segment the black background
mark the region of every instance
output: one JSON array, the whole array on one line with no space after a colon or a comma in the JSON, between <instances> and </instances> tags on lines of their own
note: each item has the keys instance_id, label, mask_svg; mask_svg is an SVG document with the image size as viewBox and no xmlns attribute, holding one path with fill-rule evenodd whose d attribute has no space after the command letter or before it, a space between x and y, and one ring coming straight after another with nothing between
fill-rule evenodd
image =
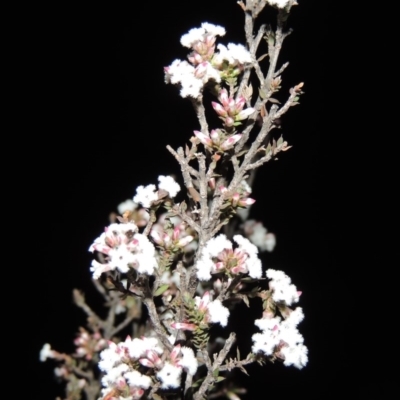
<instances>
[{"instance_id":1,"label":"black background","mask_svg":"<svg viewBox=\"0 0 400 400\"><path fill-rule=\"evenodd\" d=\"M122 201L133 196L137 185L155 183L158 175L178 174L180 169L164 146L183 146L198 126L189 101L180 97L176 87L164 84L163 68L177 58L184 59L188 51L179 44L180 36L205 21L224 26L228 32L220 42L244 43L243 13L233 0L179 1L125 5L63 6L26 10L28 25L21 21L23 44L20 50L23 89L19 97L24 110L22 123L32 132L24 137L23 160L27 162L23 183L22 211L27 209L31 223L30 257L25 278L29 294L21 304L29 319L22 333L29 338L28 365L35 383L31 387L34 398L53 399L63 391L54 381L52 362L38 363L38 354L43 344L48 342L59 351L73 351L72 341L79 326L84 324L85 317L72 303L71 291L75 287L86 291L93 304L100 302L90 282L88 247L108 223L108 215ZM389 318L379 317L387 308L390 276L375 251L380 234L373 226L377 216L370 201L377 186L364 145L367 133L359 128L359 117L370 118L367 107L356 117L355 110L362 97L353 83L358 81L362 39L356 14L339 8L338 1L303 0L293 11L288 23L295 31L285 41L280 62L290 61L290 65L284 74L282 96L288 94L288 88L302 81L305 93L299 106L292 108L282 121L282 134L293 148L260 169L253 195L257 201L252 210L252 216L259 219L277 235L278 244L274 253L265 257L266 267L285 270L303 293L300 304L307 316L300 326L309 350L309 364L301 371L279 365L249 367L251 378L242 377L250 399L277 395L289 399L294 395L311 399L332 398L348 392L358 398L367 395L387 398L397 384L385 360L396 338ZM243 308L235 320L241 334L254 327Z\"/></svg>"}]
</instances>

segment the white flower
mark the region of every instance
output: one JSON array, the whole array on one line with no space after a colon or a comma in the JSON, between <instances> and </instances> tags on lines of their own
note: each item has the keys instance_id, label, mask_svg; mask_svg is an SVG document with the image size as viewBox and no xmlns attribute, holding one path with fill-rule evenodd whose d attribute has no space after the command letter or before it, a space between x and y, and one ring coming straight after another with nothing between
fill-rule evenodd
<instances>
[{"instance_id":1,"label":"white flower","mask_svg":"<svg viewBox=\"0 0 400 400\"><path fill-rule=\"evenodd\" d=\"M109 347L101 352L100 354L100 358L101 360L98 364L99 369L103 371L103 372L107 372L111 370L114 366L120 362L121 362L122 358L121 354L118 353L118 347L115 343L111 342L110 341Z\"/></svg>"},{"instance_id":2,"label":"white flower","mask_svg":"<svg viewBox=\"0 0 400 400\"><path fill-rule=\"evenodd\" d=\"M221 65L225 59L230 65L235 66L239 64L242 65L246 63L251 63L252 61L251 55L248 51L243 45L237 44L229 43L227 47L222 44L218 44L217 48L219 51L219 53L215 53L213 60L213 64Z\"/></svg>"},{"instance_id":3,"label":"white flower","mask_svg":"<svg viewBox=\"0 0 400 400\"><path fill-rule=\"evenodd\" d=\"M104 375L101 381L103 386L111 386L120 379L122 378L123 373L129 371L129 366L126 364L122 363L117 366L109 369L106 375Z\"/></svg>"},{"instance_id":4,"label":"white flower","mask_svg":"<svg viewBox=\"0 0 400 400\"><path fill-rule=\"evenodd\" d=\"M213 36L225 36L225 29L220 26L205 22L206 23L202 23L201 28L193 28L186 34L182 36L180 41L182 46L190 48L198 42L204 40L206 35L210 34Z\"/></svg>"},{"instance_id":5,"label":"white flower","mask_svg":"<svg viewBox=\"0 0 400 400\"><path fill-rule=\"evenodd\" d=\"M162 383L161 388L167 389L168 388L178 388L180 385L180 379L182 371L182 368L175 366L168 362L165 362L164 367L157 373L157 377Z\"/></svg>"},{"instance_id":6,"label":"white flower","mask_svg":"<svg viewBox=\"0 0 400 400\"><path fill-rule=\"evenodd\" d=\"M282 8L286 7L290 0L267 0L267 1L270 5L275 6L278 8Z\"/></svg>"},{"instance_id":7,"label":"white flower","mask_svg":"<svg viewBox=\"0 0 400 400\"><path fill-rule=\"evenodd\" d=\"M182 46L190 48L192 47L192 45L199 41L201 41L205 32L205 28L192 28L188 33L182 36L180 41L182 45Z\"/></svg>"},{"instance_id":8,"label":"white flower","mask_svg":"<svg viewBox=\"0 0 400 400\"><path fill-rule=\"evenodd\" d=\"M124 376L127 380L128 382L131 387L139 387L144 389L148 389L152 383L151 378L148 376L143 375L134 369L133 371L125 372Z\"/></svg>"},{"instance_id":9,"label":"white flower","mask_svg":"<svg viewBox=\"0 0 400 400\"><path fill-rule=\"evenodd\" d=\"M195 68L186 61L182 61L177 59L169 66L165 68L165 83L180 84L181 88L180 95L183 97L189 97L198 98L205 83L207 83L210 79L214 79L217 83L221 80L219 72L212 67L209 62L202 63Z\"/></svg>"},{"instance_id":10,"label":"white flower","mask_svg":"<svg viewBox=\"0 0 400 400\"><path fill-rule=\"evenodd\" d=\"M179 362L179 365L187 370L190 375L194 375L196 372L198 367L198 363L196 358L192 349L187 347L183 347L180 349L183 356Z\"/></svg>"},{"instance_id":11,"label":"white flower","mask_svg":"<svg viewBox=\"0 0 400 400\"><path fill-rule=\"evenodd\" d=\"M135 259L134 264L139 273L143 273L148 275L152 275L154 273L154 269L158 267L157 261L155 255L155 249L153 244L149 241L148 237L142 234L136 234L134 237L135 241L137 241L137 247L134 256Z\"/></svg>"},{"instance_id":12,"label":"white flower","mask_svg":"<svg viewBox=\"0 0 400 400\"><path fill-rule=\"evenodd\" d=\"M142 185L136 188L136 194L133 199L134 202L142 204L143 207L148 208L150 207L152 202L158 200L158 194L157 194L155 185L150 184L145 187Z\"/></svg>"},{"instance_id":13,"label":"white flower","mask_svg":"<svg viewBox=\"0 0 400 400\"><path fill-rule=\"evenodd\" d=\"M300 294L297 290L296 286L291 283L291 279L282 271L277 271L269 268L266 272L266 276L270 279L269 286L273 292L272 297L274 301L279 302L285 302L288 306L299 301Z\"/></svg>"},{"instance_id":14,"label":"white flower","mask_svg":"<svg viewBox=\"0 0 400 400\"><path fill-rule=\"evenodd\" d=\"M158 179L159 183L158 188L167 191L170 197L174 198L181 189L179 184L170 176L159 176Z\"/></svg>"},{"instance_id":15,"label":"white flower","mask_svg":"<svg viewBox=\"0 0 400 400\"><path fill-rule=\"evenodd\" d=\"M117 208L118 209L118 213L122 215L124 212L129 211L134 211L138 206L139 205L132 200L130 199L124 200L126 201L120 203Z\"/></svg>"},{"instance_id":16,"label":"white flower","mask_svg":"<svg viewBox=\"0 0 400 400\"><path fill-rule=\"evenodd\" d=\"M39 358L42 362L46 361L47 358L54 358L54 352L51 348L50 344L46 343L47 344L44 344L40 352Z\"/></svg>"},{"instance_id":17,"label":"white flower","mask_svg":"<svg viewBox=\"0 0 400 400\"><path fill-rule=\"evenodd\" d=\"M209 256L204 256L204 255L197 261L196 265L197 273L196 272L197 278L201 281L209 281L211 278L211 271L215 265Z\"/></svg>"},{"instance_id":18,"label":"white flower","mask_svg":"<svg viewBox=\"0 0 400 400\"><path fill-rule=\"evenodd\" d=\"M272 332L265 332L261 333L257 333L252 336L252 339L254 343L252 347L252 352L256 354L259 352L262 352L267 355L272 355L276 346L279 344L279 338L275 336L274 336Z\"/></svg>"},{"instance_id":19,"label":"white flower","mask_svg":"<svg viewBox=\"0 0 400 400\"><path fill-rule=\"evenodd\" d=\"M302 344L298 344L297 346L293 347L282 347L281 352L285 358L284 363L285 366L289 366L292 365L299 369L303 368L307 364L308 360L308 351L307 347Z\"/></svg>"},{"instance_id":20,"label":"white flower","mask_svg":"<svg viewBox=\"0 0 400 400\"><path fill-rule=\"evenodd\" d=\"M208 306L208 312L210 317L210 321L214 323L220 323L221 326L225 327L227 324L228 319L229 315L230 314L228 309L222 305L221 301L219 300L213 300L215 301L209 303Z\"/></svg>"},{"instance_id":21,"label":"white flower","mask_svg":"<svg viewBox=\"0 0 400 400\"><path fill-rule=\"evenodd\" d=\"M240 44L228 43L227 47L230 55L234 60L240 64L251 63L252 61L251 55L247 49L242 45Z\"/></svg>"},{"instance_id":22,"label":"white flower","mask_svg":"<svg viewBox=\"0 0 400 400\"><path fill-rule=\"evenodd\" d=\"M220 253L226 249L228 250L232 249L232 243L227 239L226 235L222 234L219 235L213 238L208 241L206 246L206 250L211 257L217 257L219 253Z\"/></svg>"},{"instance_id":23,"label":"white flower","mask_svg":"<svg viewBox=\"0 0 400 400\"><path fill-rule=\"evenodd\" d=\"M309 350L303 344L304 339L297 328L297 324L301 322L304 316L301 308L295 308L283 322L280 317L258 319L254 323L264 332L254 334L252 337L253 343L252 349L253 353L262 352L267 355L276 355L284 360L284 365L288 366L292 365L299 369L306 365L308 360L307 354Z\"/></svg>"},{"instance_id":24,"label":"white flower","mask_svg":"<svg viewBox=\"0 0 400 400\"><path fill-rule=\"evenodd\" d=\"M157 339L152 337L144 337L140 339L138 338L130 339L128 337L124 343L124 347L126 348L128 352L130 357L134 359L138 359L144 356L147 351L153 351L159 354L163 354L163 349L161 348Z\"/></svg>"}]
</instances>

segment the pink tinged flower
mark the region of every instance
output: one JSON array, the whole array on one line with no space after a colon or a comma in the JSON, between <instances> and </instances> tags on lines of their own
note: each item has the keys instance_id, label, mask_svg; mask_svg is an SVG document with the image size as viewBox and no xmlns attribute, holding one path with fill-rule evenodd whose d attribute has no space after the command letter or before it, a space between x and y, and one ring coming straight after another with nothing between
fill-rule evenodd
<instances>
[{"instance_id":1,"label":"pink tinged flower","mask_svg":"<svg viewBox=\"0 0 400 400\"><path fill-rule=\"evenodd\" d=\"M187 323L181 322L182 323L176 322L178 323L172 323L171 326L172 328L177 329L193 331L198 327L196 325L191 323Z\"/></svg>"},{"instance_id":2,"label":"pink tinged flower","mask_svg":"<svg viewBox=\"0 0 400 400\"><path fill-rule=\"evenodd\" d=\"M212 271L216 273L217 273L223 270L224 270L225 266L224 262L220 261L215 264L215 271Z\"/></svg>"},{"instance_id":3,"label":"pink tinged flower","mask_svg":"<svg viewBox=\"0 0 400 400\"><path fill-rule=\"evenodd\" d=\"M203 295L203 296L200 300L200 297L195 297L196 304L199 310L203 312L205 312L207 309L208 305L210 302L210 295L209 291L206 291Z\"/></svg>"},{"instance_id":4,"label":"pink tinged flower","mask_svg":"<svg viewBox=\"0 0 400 400\"><path fill-rule=\"evenodd\" d=\"M216 186L216 182L215 178L211 178L208 182L209 187L214 190Z\"/></svg>"},{"instance_id":5,"label":"pink tinged flower","mask_svg":"<svg viewBox=\"0 0 400 400\"><path fill-rule=\"evenodd\" d=\"M219 97L219 99L224 107L225 108L229 107L229 98L228 93L226 89L222 89L220 92Z\"/></svg>"},{"instance_id":6,"label":"pink tinged flower","mask_svg":"<svg viewBox=\"0 0 400 400\"><path fill-rule=\"evenodd\" d=\"M181 229L179 224L178 226L175 227L173 231L173 237L172 237L174 241L178 240L181 233Z\"/></svg>"},{"instance_id":7,"label":"pink tinged flower","mask_svg":"<svg viewBox=\"0 0 400 400\"><path fill-rule=\"evenodd\" d=\"M131 393L132 400L140 400L143 395L145 390L137 388L134 388L130 390L130 395Z\"/></svg>"},{"instance_id":8,"label":"pink tinged flower","mask_svg":"<svg viewBox=\"0 0 400 400\"><path fill-rule=\"evenodd\" d=\"M246 102L245 98L242 96L241 96L236 100L235 105L236 112L238 112L242 110Z\"/></svg>"},{"instance_id":9,"label":"pink tinged flower","mask_svg":"<svg viewBox=\"0 0 400 400\"><path fill-rule=\"evenodd\" d=\"M151 361L146 358L141 358L143 359L139 359L139 363L144 366L150 368L154 368L155 366Z\"/></svg>"},{"instance_id":10,"label":"pink tinged flower","mask_svg":"<svg viewBox=\"0 0 400 400\"><path fill-rule=\"evenodd\" d=\"M232 127L233 126L235 121L234 120L232 117L226 117L224 121L225 125L226 126L228 127Z\"/></svg>"},{"instance_id":11,"label":"pink tinged flower","mask_svg":"<svg viewBox=\"0 0 400 400\"><path fill-rule=\"evenodd\" d=\"M198 65L205 61L203 59L203 58L200 54L196 52L192 52L188 57L189 62L193 64L194 65ZM195 73L196 75L196 72Z\"/></svg>"},{"instance_id":12,"label":"pink tinged flower","mask_svg":"<svg viewBox=\"0 0 400 400\"><path fill-rule=\"evenodd\" d=\"M213 143L218 144L219 142L219 136L220 136L217 130L213 130L210 132L210 136L213 142Z\"/></svg>"},{"instance_id":13,"label":"pink tinged flower","mask_svg":"<svg viewBox=\"0 0 400 400\"><path fill-rule=\"evenodd\" d=\"M227 112L221 105L221 104L214 102L212 102L212 106L219 116L223 116L223 117L227 116Z\"/></svg>"},{"instance_id":14,"label":"pink tinged flower","mask_svg":"<svg viewBox=\"0 0 400 400\"><path fill-rule=\"evenodd\" d=\"M206 146L207 146L211 147L212 145L213 144L211 139L210 138L210 137L199 131L194 131L194 133L196 136L200 141L202 143Z\"/></svg>"},{"instance_id":15,"label":"pink tinged flower","mask_svg":"<svg viewBox=\"0 0 400 400\"><path fill-rule=\"evenodd\" d=\"M248 272L248 271L245 265L243 264L239 264L231 269L231 271L233 274L237 274L242 273L244 274Z\"/></svg>"},{"instance_id":16,"label":"pink tinged flower","mask_svg":"<svg viewBox=\"0 0 400 400\"><path fill-rule=\"evenodd\" d=\"M250 198L247 198L239 200L238 205L238 206L245 207L249 206L255 203L257 201L254 199Z\"/></svg>"},{"instance_id":17,"label":"pink tinged flower","mask_svg":"<svg viewBox=\"0 0 400 400\"><path fill-rule=\"evenodd\" d=\"M171 245L172 241L170 237L167 233L164 233L163 238L164 242L164 246L168 248Z\"/></svg>"},{"instance_id":18,"label":"pink tinged flower","mask_svg":"<svg viewBox=\"0 0 400 400\"><path fill-rule=\"evenodd\" d=\"M240 199L240 195L239 193L235 193L232 197L232 204L235 208L237 206Z\"/></svg>"},{"instance_id":19,"label":"pink tinged flower","mask_svg":"<svg viewBox=\"0 0 400 400\"><path fill-rule=\"evenodd\" d=\"M222 143L220 147L224 151L231 149L241 138L242 136L242 134L236 134L230 137Z\"/></svg>"},{"instance_id":20,"label":"pink tinged flower","mask_svg":"<svg viewBox=\"0 0 400 400\"><path fill-rule=\"evenodd\" d=\"M175 346L170 354L170 359L173 364L176 365L176 362L177 364L179 353L180 355L181 346L178 344L179 345Z\"/></svg>"},{"instance_id":21,"label":"pink tinged flower","mask_svg":"<svg viewBox=\"0 0 400 400\"><path fill-rule=\"evenodd\" d=\"M208 62L201 62L195 69L194 73L195 77L200 79L204 77L204 76L207 72L208 66Z\"/></svg>"}]
</instances>

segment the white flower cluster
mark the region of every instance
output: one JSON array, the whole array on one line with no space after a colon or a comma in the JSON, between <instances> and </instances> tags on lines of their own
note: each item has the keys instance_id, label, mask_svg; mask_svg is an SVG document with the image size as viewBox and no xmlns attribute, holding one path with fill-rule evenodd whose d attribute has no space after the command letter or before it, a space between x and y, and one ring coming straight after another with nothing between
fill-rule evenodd
<instances>
[{"instance_id":1,"label":"white flower cluster","mask_svg":"<svg viewBox=\"0 0 400 400\"><path fill-rule=\"evenodd\" d=\"M279 317L258 319L254 322L262 331L262 333L257 333L252 336L253 343L252 350L255 354L261 352L268 356L274 355L284 360L284 365L288 366L292 365L300 369L304 367L308 361L308 348L303 344L304 339L297 329L297 325L303 320L304 316L302 309L298 306L284 321Z\"/></svg>"},{"instance_id":2,"label":"white flower cluster","mask_svg":"<svg viewBox=\"0 0 400 400\"><path fill-rule=\"evenodd\" d=\"M223 306L220 300L209 301L211 300L210 292L206 291L201 299L198 295L194 298L197 308L201 311L206 313L206 318L207 322L215 323L219 323L219 324L224 327L227 325L229 314L230 316L229 310Z\"/></svg>"},{"instance_id":3,"label":"white flower cluster","mask_svg":"<svg viewBox=\"0 0 400 400\"><path fill-rule=\"evenodd\" d=\"M290 0L267 0L267 2L271 5L281 9L285 8L288 4Z\"/></svg>"},{"instance_id":4,"label":"white flower cluster","mask_svg":"<svg viewBox=\"0 0 400 400\"><path fill-rule=\"evenodd\" d=\"M178 345L174 347L169 356L164 361L164 357L159 357L164 354L164 350L156 338L136 338L132 340L129 336L125 341L118 344L111 342L109 344L109 348L100 353L100 358L99 367L105 374L102 379L102 383L104 387L102 391L103 397L114 390L120 391L124 394L128 392L130 396L139 400L143 395L145 390L149 388L153 383L151 373L159 380L163 389L174 388L178 388L181 383L181 377L183 369L193 376L196 372L199 365L192 349ZM139 364L150 369L146 375L140 373L136 368Z\"/></svg>"},{"instance_id":5,"label":"white flower cluster","mask_svg":"<svg viewBox=\"0 0 400 400\"><path fill-rule=\"evenodd\" d=\"M162 354L163 350L159 345L158 340L154 338L131 339L129 336L125 341L118 344L109 341L109 347L100 353L100 361L98 366L105 374L102 379L103 388L102 392L103 398L116 388L125 392L128 391L131 396L135 395L137 399L141 398L145 390L151 386L152 382L150 377L140 373L131 367L131 360L138 360L146 355L147 351L156 354Z\"/></svg>"},{"instance_id":6,"label":"white flower cluster","mask_svg":"<svg viewBox=\"0 0 400 400\"><path fill-rule=\"evenodd\" d=\"M217 82L222 81L219 72L215 69L212 66L209 62L204 62L200 64L195 68L186 61L176 59L170 66L165 69L165 83L180 84L181 86L180 95L183 97L190 97L197 98L200 94L203 87L208 81L212 79Z\"/></svg>"},{"instance_id":7,"label":"white flower cluster","mask_svg":"<svg viewBox=\"0 0 400 400\"><path fill-rule=\"evenodd\" d=\"M194 51L189 55L189 62L177 59L169 66L164 68L165 72L165 83L180 84L181 88L180 93L182 97L189 97L198 98L205 84L211 80L219 83L224 69L238 67L238 72L242 68L244 64L253 62L251 56L244 46L230 43L226 47L220 44L218 47L219 52L215 53L215 44L216 36L224 36L225 28L208 23L203 23L200 28L193 28L186 34L181 37L181 44L186 47L190 48Z\"/></svg>"},{"instance_id":8,"label":"white flower cluster","mask_svg":"<svg viewBox=\"0 0 400 400\"><path fill-rule=\"evenodd\" d=\"M206 23L202 23L201 28L193 28L186 34L181 37L181 42L182 46L189 48L193 47L197 43L205 40L207 35L213 37L220 36L224 36L226 32L223 27L205 22Z\"/></svg>"},{"instance_id":9,"label":"white flower cluster","mask_svg":"<svg viewBox=\"0 0 400 400\"><path fill-rule=\"evenodd\" d=\"M54 352L51 348L50 344L46 343L47 344L44 344L40 352L39 359L43 362L47 360L49 358L54 358Z\"/></svg>"},{"instance_id":10,"label":"white flower cluster","mask_svg":"<svg viewBox=\"0 0 400 400\"><path fill-rule=\"evenodd\" d=\"M128 211L132 212L137 209L138 205L137 203L130 199L128 199L123 202L120 203L117 207L118 213L121 215Z\"/></svg>"},{"instance_id":11,"label":"white flower cluster","mask_svg":"<svg viewBox=\"0 0 400 400\"><path fill-rule=\"evenodd\" d=\"M276 238L273 233L269 233L262 223L263 222L258 222L252 219L245 221L242 226L244 230L246 235L252 243L258 247L260 251L265 251L272 252L276 245Z\"/></svg>"},{"instance_id":12,"label":"white flower cluster","mask_svg":"<svg viewBox=\"0 0 400 400\"><path fill-rule=\"evenodd\" d=\"M209 240L203 250L200 259L196 262L197 276L200 281L207 281L211 279L211 274L225 272L229 274L248 273L253 278L261 278L262 272L261 260L258 257L258 252L257 247L241 235L234 235L233 240L239 245L234 250L232 244L223 233Z\"/></svg>"},{"instance_id":13,"label":"white flower cluster","mask_svg":"<svg viewBox=\"0 0 400 400\"><path fill-rule=\"evenodd\" d=\"M221 65L225 61L227 61L229 65L234 66L241 64L251 63L252 59L250 54L244 46L240 44L228 43L227 47L222 44L218 44L217 48L220 52L215 54L213 61L216 65Z\"/></svg>"},{"instance_id":14,"label":"white flower cluster","mask_svg":"<svg viewBox=\"0 0 400 400\"><path fill-rule=\"evenodd\" d=\"M155 256L155 250L154 246L144 234L137 233L138 229L134 223L119 224L115 223L107 227L102 235L96 239L89 249L92 252L97 251L106 255L106 263L100 263L93 259L91 269L93 273L93 278L98 279L103 272L115 270L116 269L123 273L128 272L130 268L134 268L140 273L152 275L157 267L157 262Z\"/></svg>"},{"instance_id":15,"label":"white flower cluster","mask_svg":"<svg viewBox=\"0 0 400 400\"><path fill-rule=\"evenodd\" d=\"M265 275L271 280L269 283L269 287L273 292L272 297L275 302L283 302L289 306L294 303L298 302L301 294L297 289L295 285L291 283L291 279L283 271L268 269Z\"/></svg>"},{"instance_id":16,"label":"white flower cluster","mask_svg":"<svg viewBox=\"0 0 400 400\"><path fill-rule=\"evenodd\" d=\"M134 202L141 204L144 208L149 208L153 202L158 200L158 194L156 190L156 186L154 184L150 184L145 187L142 185L136 188L136 194L133 199ZM159 184L159 189L165 190L171 198L174 198L180 190L179 184L170 176L158 176Z\"/></svg>"}]
</instances>

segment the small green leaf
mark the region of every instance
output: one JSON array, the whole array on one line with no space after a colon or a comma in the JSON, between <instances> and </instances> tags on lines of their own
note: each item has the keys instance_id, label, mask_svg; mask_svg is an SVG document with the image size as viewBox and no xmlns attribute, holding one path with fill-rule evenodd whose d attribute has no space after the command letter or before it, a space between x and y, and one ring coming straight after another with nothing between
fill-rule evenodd
<instances>
[{"instance_id":1,"label":"small green leaf","mask_svg":"<svg viewBox=\"0 0 400 400\"><path fill-rule=\"evenodd\" d=\"M202 378L198 380L192 384L193 389L194 388L199 387L204 380L206 378Z\"/></svg>"},{"instance_id":2,"label":"small green leaf","mask_svg":"<svg viewBox=\"0 0 400 400\"><path fill-rule=\"evenodd\" d=\"M264 88L259 88L259 94L260 98L264 100L266 97L266 92Z\"/></svg>"},{"instance_id":3,"label":"small green leaf","mask_svg":"<svg viewBox=\"0 0 400 400\"><path fill-rule=\"evenodd\" d=\"M165 284L161 286L156 290L156 292L154 294L155 297L162 295L169 287L169 284Z\"/></svg>"},{"instance_id":4,"label":"small green leaf","mask_svg":"<svg viewBox=\"0 0 400 400\"><path fill-rule=\"evenodd\" d=\"M245 295L244 294L242 298L247 307L250 307L249 300L247 296Z\"/></svg>"},{"instance_id":5,"label":"small green leaf","mask_svg":"<svg viewBox=\"0 0 400 400\"><path fill-rule=\"evenodd\" d=\"M213 371L213 375L216 379L218 377L219 373L219 369L218 368Z\"/></svg>"},{"instance_id":6,"label":"small green leaf","mask_svg":"<svg viewBox=\"0 0 400 400\"><path fill-rule=\"evenodd\" d=\"M218 376L216 380L217 383L222 381L226 379L226 378L222 376Z\"/></svg>"},{"instance_id":7,"label":"small green leaf","mask_svg":"<svg viewBox=\"0 0 400 400\"><path fill-rule=\"evenodd\" d=\"M281 104L280 101L274 98L271 98L271 97L267 100L270 102L276 104Z\"/></svg>"}]
</instances>

